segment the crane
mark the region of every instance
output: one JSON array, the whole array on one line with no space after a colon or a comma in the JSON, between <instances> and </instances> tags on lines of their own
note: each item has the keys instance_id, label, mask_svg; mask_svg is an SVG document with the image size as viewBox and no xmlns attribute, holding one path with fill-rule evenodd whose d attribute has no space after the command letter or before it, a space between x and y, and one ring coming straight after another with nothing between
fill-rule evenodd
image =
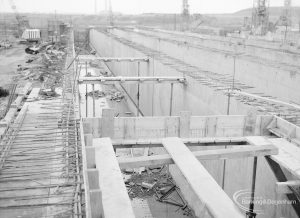
<instances>
[{"instance_id":1,"label":"crane","mask_svg":"<svg viewBox=\"0 0 300 218\"><path fill-rule=\"evenodd\" d=\"M24 18L24 17L19 14L16 6L14 0L9 0L9 1L11 8L13 11L15 15L18 25L18 36L20 37L25 29L29 27L28 21L25 19Z\"/></svg>"},{"instance_id":2,"label":"crane","mask_svg":"<svg viewBox=\"0 0 300 218\"><path fill-rule=\"evenodd\" d=\"M182 0L182 9L181 16L182 24L181 29L184 31L189 29L189 24L190 16L189 5L188 0Z\"/></svg>"},{"instance_id":3,"label":"crane","mask_svg":"<svg viewBox=\"0 0 300 218\"><path fill-rule=\"evenodd\" d=\"M112 5L111 0L109 0L108 3L108 18L110 26L114 26L114 17L112 9Z\"/></svg>"},{"instance_id":4,"label":"crane","mask_svg":"<svg viewBox=\"0 0 300 218\"><path fill-rule=\"evenodd\" d=\"M260 35L264 35L267 33L269 24L269 1L271 0L253 0L252 20L252 24L253 30L254 32L259 34Z\"/></svg>"},{"instance_id":5,"label":"crane","mask_svg":"<svg viewBox=\"0 0 300 218\"><path fill-rule=\"evenodd\" d=\"M184 17L188 17L190 14L189 9L189 5L188 0L183 0L182 5L182 16Z\"/></svg>"}]
</instances>

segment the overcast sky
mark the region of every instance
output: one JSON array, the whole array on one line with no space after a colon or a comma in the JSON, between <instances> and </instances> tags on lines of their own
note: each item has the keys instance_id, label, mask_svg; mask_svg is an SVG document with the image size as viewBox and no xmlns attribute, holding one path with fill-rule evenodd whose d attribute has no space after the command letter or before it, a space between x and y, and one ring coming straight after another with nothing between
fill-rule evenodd
<instances>
[{"instance_id":1,"label":"overcast sky","mask_svg":"<svg viewBox=\"0 0 300 218\"><path fill-rule=\"evenodd\" d=\"M94 13L95 0L14 0L19 12L46 12L54 13L55 9L59 13L85 13L89 14ZM154 12L161 13L179 13L181 10L182 0L111 0L113 11L129 14L134 14ZM189 0L191 13L231 13L246 8L252 7L253 0ZM12 11L9 4L9 0L0 0L0 11ZM105 0L97 0L97 11L101 11L104 10ZM282 6L284 1L285 0L271 0L270 6ZM293 0L292 3L296 6L300 6L300 0Z\"/></svg>"}]
</instances>

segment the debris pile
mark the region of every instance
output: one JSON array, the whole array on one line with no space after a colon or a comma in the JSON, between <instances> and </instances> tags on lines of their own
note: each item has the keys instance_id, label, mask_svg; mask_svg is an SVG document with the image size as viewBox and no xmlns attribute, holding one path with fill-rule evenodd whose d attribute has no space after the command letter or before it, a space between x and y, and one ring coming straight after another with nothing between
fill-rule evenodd
<instances>
[{"instance_id":1,"label":"debris pile","mask_svg":"<svg viewBox=\"0 0 300 218\"><path fill-rule=\"evenodd\" d=\"M57 94L54 88L50 89L46 89L40 90L40 91L39 95L45 99L51 99L51 98L59 96L59 94Z\"/></svg>"},{"instance_id":2,"label":"debris pile","mask_svg":"<svg viewBox=\"0 0 300 218\"><path fill-rule=\"evenodd\" d=\"M9 91L8 90L1 87L0 88L0 98L5 97L7 97L9 95Z\"/></svg>"},{"instance_id":3,"label":"debris pile","mask_svg":"<svg viewBox=\"0 0 300 218\"><path fill-rule=\"evenodd\" d=\"M23 65L18 65L16 80L28 80L32 81L43 82L46 88L50 88L60 84L63 75L62 72L64 65L64 61L66 54L66 47L58 43L44 42L37 45L32 46L25 49L25 52L29 54L26 61Z\"/></svg>"},{"instance_id":4,"label":"debris pile","mask_svg":"<svg viewBox=\"0 0 300 218\"><path fill-rule=\"evenodd\" d=\"M127 188L128 194L132 200L134 198L146 199L151 197L155 197L157 201L163 203L172 205L177 207L182 210L183 214L190 217L194 217L193 213L182 196L179 189L174 182L168 173L167 168L163 166L156 167L151 167L145 168L145 171L139 173L135 173L135 170L131 169L126 169L123 171L124 175L124 181Z\"/></svg>"},{"instance_id":5,"label":"debris pile","mask_svg":"<svg viewBox=\"0 0 300 218\"><path fill-rule=\"evenodd\" d=\"M91 67L98 68L102 68L102 64L97 61L90 61L89 63Z\"/></svg>"},{"instance_id":6,"label":"debris pile","mask_svg":"<svg viewBox=\"0 0 300 218\"><path fill-rule=\"evenodd\" d=\"M4 41L0 41L0 49L8 49L12 47L12 44L7 40L2 40Z\"/></svg>"},{"instance_id":7,"label":"debris pile","mask_svg":"<svg viewBox=\"0 0 300 218\"><path fill-rule=\"evenodd\" d=\"M126 187L128 188L128 193L131 199L132 198L138 197L140 198L144 198L152 196L156 194L156 193L160 188L168 186L169 182L168 181L168 175L164 169L163 167L158 167L155 169L153 169L153 171L149 168L145 169L145 171L140 173L134 173L136 172L132 169L126 169L124 170L124 174L130 174L131 176L125 180Z\"/></svg>"},{"instance_id":8,"label":"debris pile","mask_svg":"<svg viewBox=\"0 0 300 218\"><path fill-rule=\"evenodd\" d=\"M101 98L106 97L110 100L112 101L121 102L121 100L125 98L125 95L121 92L117 90L113 89L109 89L111 90L105 91L96 90L94 91L88 92L88 96L94 96L96 98Z\"/></svg>"}]
</instances>

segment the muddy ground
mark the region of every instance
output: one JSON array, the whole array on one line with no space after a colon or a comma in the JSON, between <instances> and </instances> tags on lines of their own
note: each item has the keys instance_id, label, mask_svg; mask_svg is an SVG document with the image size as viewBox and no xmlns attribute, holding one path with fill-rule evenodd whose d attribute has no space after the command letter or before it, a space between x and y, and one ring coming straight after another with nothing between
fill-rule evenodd
<instances>
[{"instance_id":1,"label":"muddy ground","mask_svg":"<svg viewBox=\"0 0 300 218\"><path fill-rule=\"evenodd\" d=\"M26 45L16 44L14 44L13 47L6 50L0 50L0 86L7 86L12 83L12 79L16 74L17 69L19 64L23 64L28 56L25 52Z\"/></svg>"},{"instance_id":2,"label":"muddy ground","mask_svg":"<svg viewBox=\"0 0 300 218\"><path fill-rule=\"evenodd\" d=\"M12 47L8 49L1 49L0 52L0 87L2 87L5 89L10 89L10 85L15 82L15 78L17 70L19 64L23 64L27 58L27 54L25 52L25 48L26 46L21 44L13 43ZM9 96L0 98L0 116L1 118L5 110L8 100Z\"/></svg>"}]
</instances>

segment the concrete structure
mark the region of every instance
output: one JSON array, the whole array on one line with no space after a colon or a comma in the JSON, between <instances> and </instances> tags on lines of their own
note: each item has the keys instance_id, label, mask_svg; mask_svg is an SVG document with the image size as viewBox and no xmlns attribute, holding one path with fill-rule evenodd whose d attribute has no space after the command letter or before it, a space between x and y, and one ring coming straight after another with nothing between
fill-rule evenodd
<instances>
[{"instance_id":1,"label":"concrete structure","mask_svg":"<svg viewBox=\"0 0 300 218\"><path fill-rule=\"evenodd\" d=\"M275 217L300 217L298 193L300 177L300 129L298 120L300 95L298 85L298 52L280 49L276 45L245 40L222 38L147 29L112 28L99 30L90 30L88 41L97 54L75 55L74 36L70 31L66 52L66 60L61 87L56 90L60 95L51 99L38 99L40 89L35 87L19 113L17 109L24 100L31 85L26 86L13 105L10 123L5 123L1 147L0 178L0 214L6 217L13 217L25 213L29 216L56 216L98 218L127 218L152 217L153 208L146 201L140 205L130 198L130 188L126 186L123 171L127 169L140 172L154 166L167 166L166 177L174 181L174 188L184 203L183 207L191 209L195 217L252 217L264 218ZM153 190L154 185L146 184L146 192ZM145 184L136 184L142 188ZM257 198L264 201L257 203ZM16 198L23 200L17 203ZM125 95L118 98L120 93Z\"/></svg>"},{"instance_id":2,"label":"concrete structure","mask_svg":"<svg viewBox=\"0 0 300 218\"><path fill-rule=\"evenodd\" d=\"M229 114L246 114L249 109L248 105L253 106L256 110L265 109L269 112L284 115L291 109L287 108L282 109L278 108L269 109L268 103L260 102L255 105L256 99L234 98L230 98L230 107L228 103L226 90L234 88L250 93L277 99L287 102L299 102L300 98L298 89L299 77L298 73L299 67L296 62L299 58L299 54L295 52L290 52L268 46L253 45L247 43L231 42L226 39L203 39L199 36L190 35L184 36L179 33L160 31L121 29L114 29L109 33L92 30L90 36L92 45L102 56L143 56L148 55L151 60L149 66L141 65L141 76L186 76L189 84L187 87L176 87L174 91L176 98L174 102L174 113L184 110L190 110L194 115L217 114L226 114L229 108ZM141 93L142 98L150 100L152 95L156 96L153 100L153 112L148 110L152 105L147 101L145 114L152 115L166 115L167 101L158 102L157 98L166 100L170 95L169 90L162 86L157 96L151 86L143 86ZM137 76L136 64L126 63L121 64L107 63L111 70L118 76ZM128 90L132 97L136 91L132 86ZM247 106L242 102L247 101Z\"/></svg>"},{"instance_id":3,"label":"concrete structure","mask_svg":"<svg viewBox=\"0 0 300 218\"><path fill-rule=\"evenodd\" d=\"M105 30L91 30L89 41L100 57L107 57L118 59L129 57L148 57L149 62L105 62L108 68L117 78L148 77L184 77L186 81L183 85L178 84L171 90L168 84L121 84L129 97L127 102L132 111L136 111L137 102L141 111L146 117L126 118L113 118L113 112L103 112L102 118L86 118L83 122L83 135L86 139L87 146L93 146L85 151L87 169L97 166L95 154L97 145L101 144L118 149L124 147L128 148L165 146L169 154L150 157L141 157L130 159L118 158L120 168L148 166L160 164L171 164L170 172L177 185L182 189L183 196L198 217L225 217L221 207L214 207L214 204L200 187L196 188L194 174L188 171L193 167L203 176L208 172L208 177L213 179L204 186L216 190L216 196L229 196L224 198L223 204L234 203L240 190L251 190L264 199L291 199L290 197L275 192L281 185L286 187L283 182L298 180L299 176L296 168L300 160L292 152L299 152L297 131L298 127L290 122L298 123L299 108L297 104L299 100L297 83L298 73L293 74L299 67L295 60L298 58L298 53L277 48L270 44L261 45L252 41L229 40L225 38L205 38L199 35L144 29L116 28ZM299 205L261 206L251 204L246 207L248 211L257 213L257 217L297 217ZM191 161L182 161L178 155L178 151L169 144L177 144L181 152L191 157ZM228 217L238 217L234 210L228 209ZM109 206L104 206L106 199L102 199L103 211L116 208ZM189 145L194 153L188 153L182 143ZM234 147L235 142L241 146L251 145L240 150ZM201 166L193 160L192 156L200 160ZM237 116L205 116L228 114ZM100 175L98 189L102 187ZM206 150L204 144L214 150ZM245 210L237 211L245 216ZM280 138L269 138L272 134ZM279 54L284 54L279 62ZM86 187L90 183L86 178ZM233 137L244 137L241 140ZM110 137L109 141L102 137ZM97 174L101 175L101 168ZM181 111L190 111L182 114Z\"/></svg>"}]
</instances>

